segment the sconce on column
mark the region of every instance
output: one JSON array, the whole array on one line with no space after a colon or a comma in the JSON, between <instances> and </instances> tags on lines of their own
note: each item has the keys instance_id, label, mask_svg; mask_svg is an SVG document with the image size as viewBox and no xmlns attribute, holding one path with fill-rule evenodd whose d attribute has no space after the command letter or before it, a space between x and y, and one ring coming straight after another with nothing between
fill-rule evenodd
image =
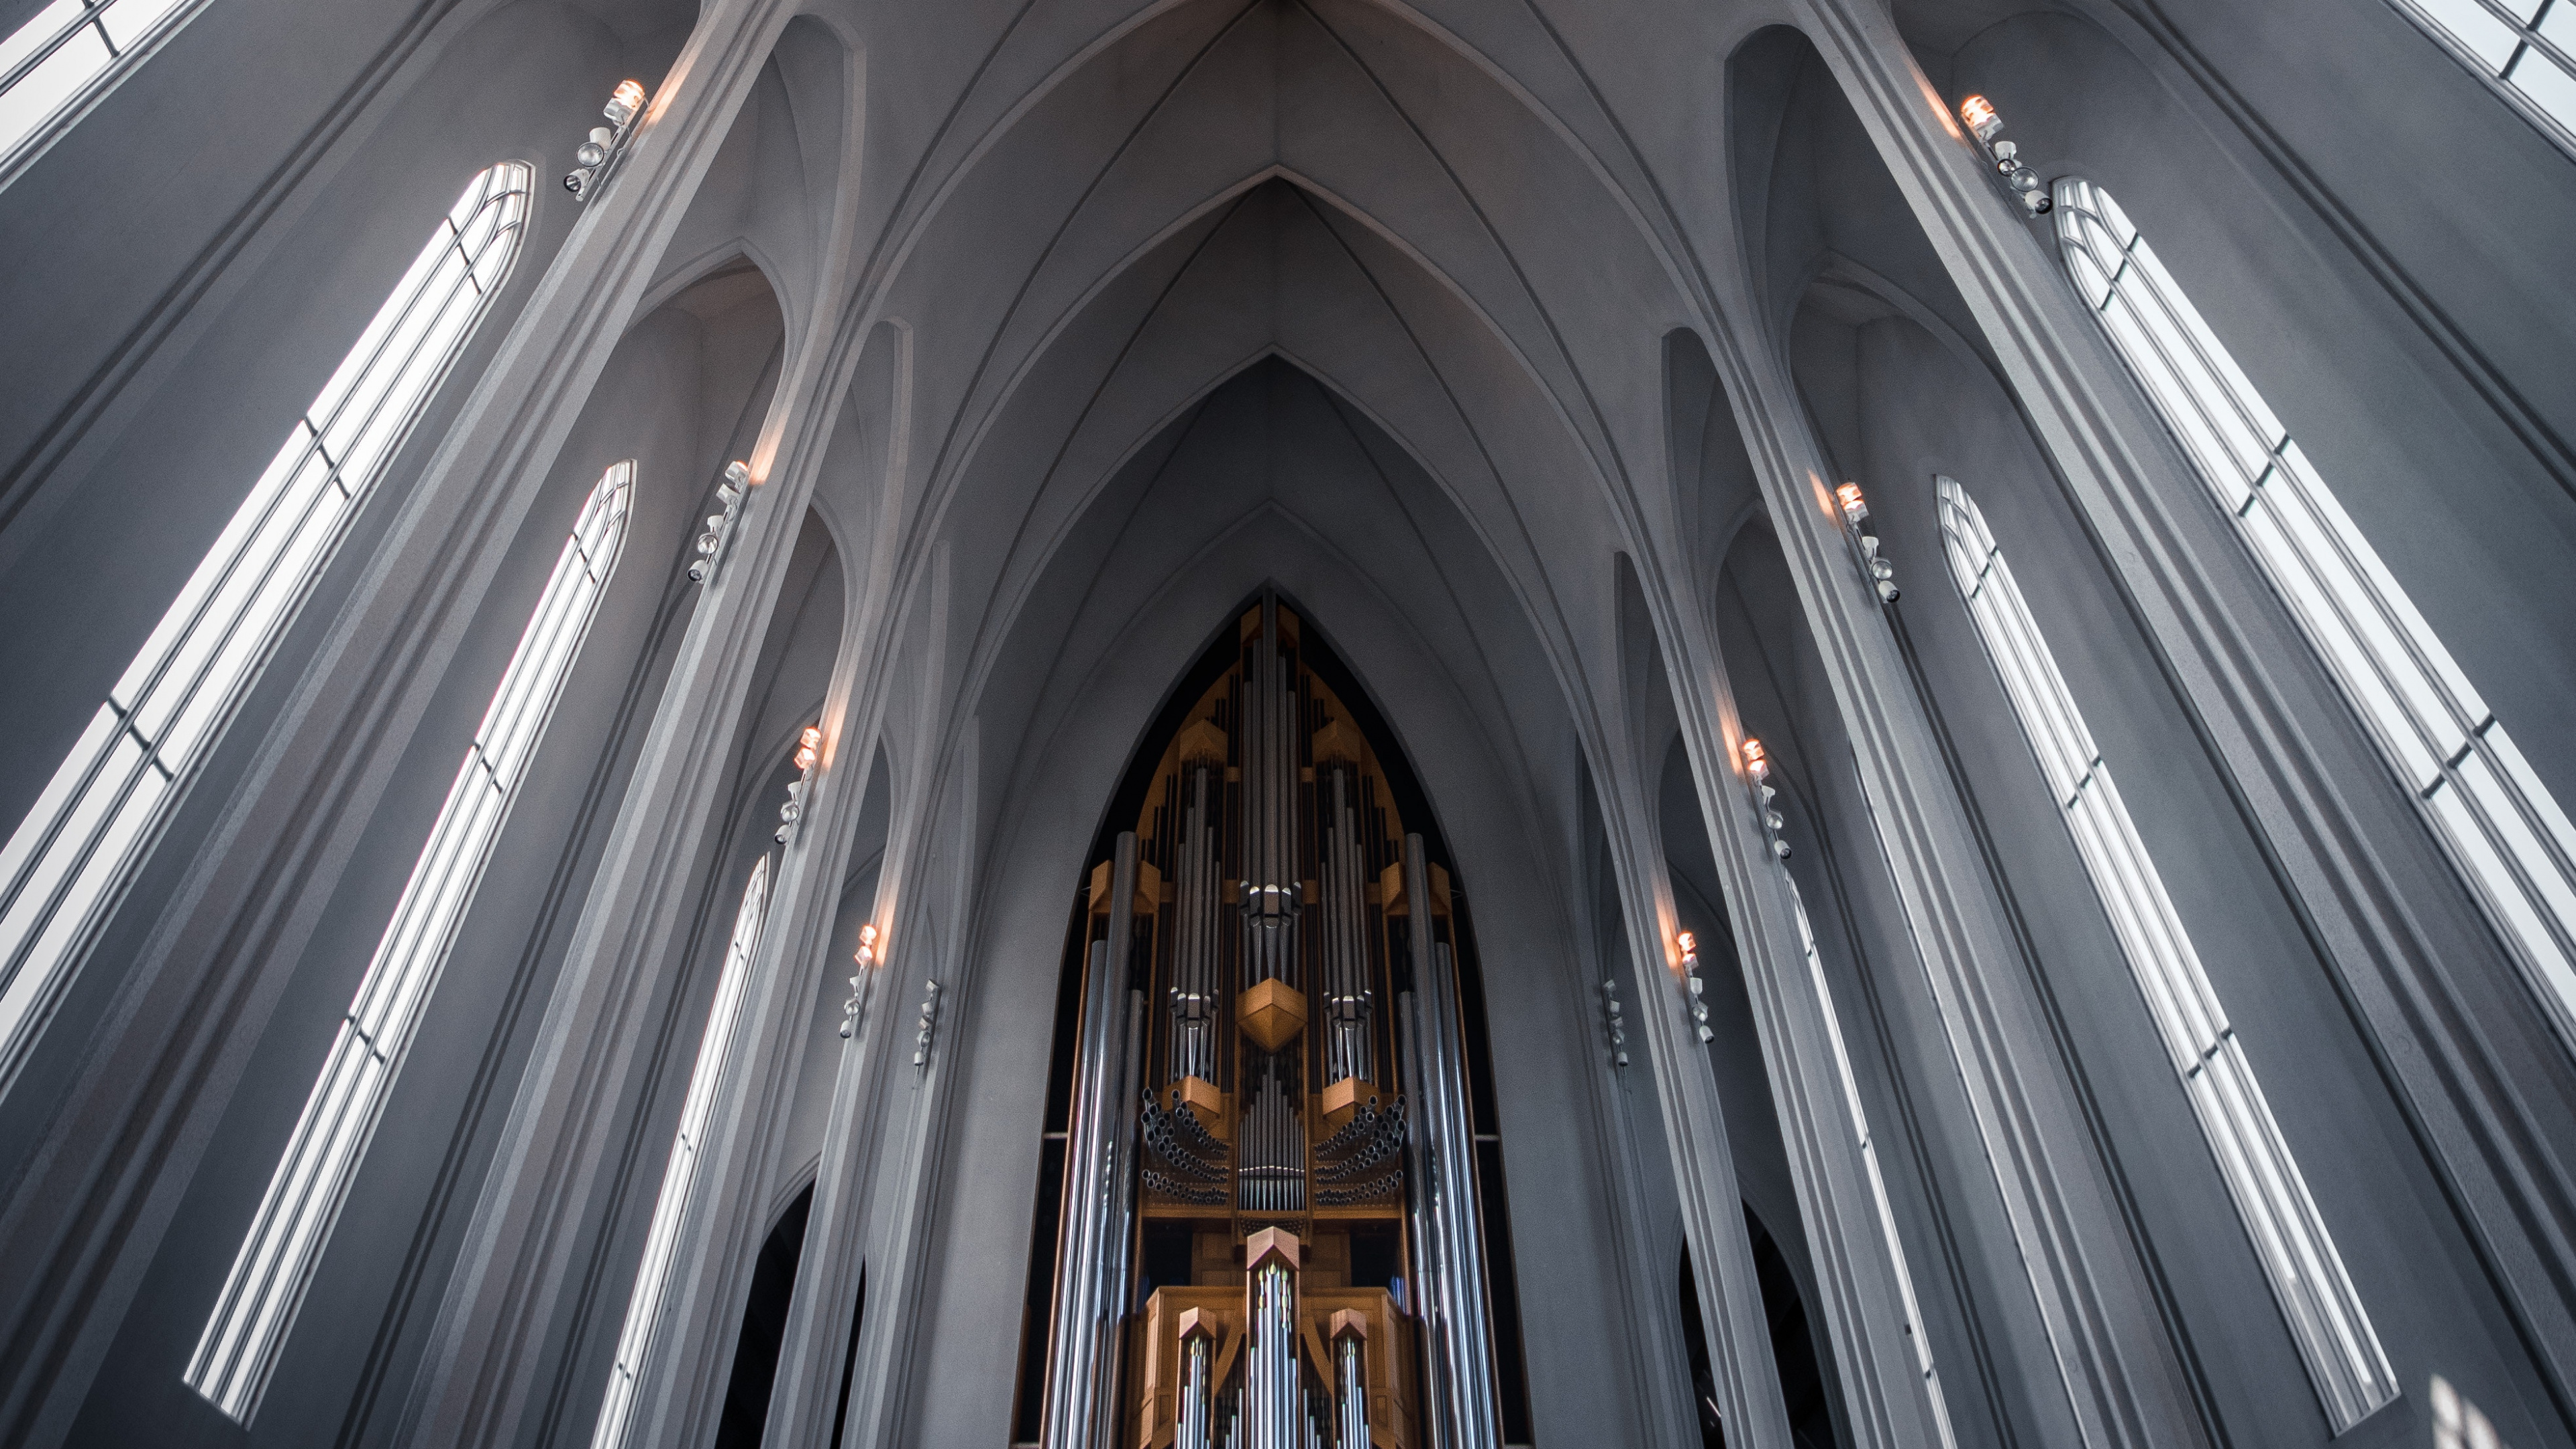
<instances>
[{"instance_id":1,"label":"sconce on column","mask_svg":"<svg viewBox=\"0 0 2576 1449\"><path fill-rule=\"evenodd\" d=\"M1748 780L1753 788L1757 810L1771 851L1775 858L1784 861L1792 854L1791 847L1780 833L1785 824L1784 817L1772 806L1778 791L1767 784L1770 768L1762 742L1758 738L1746 737L1741 748Z\"/></svg>"},{"instance_id":2,"label":"sconce on column","mask_svg":"<svg viewBox=\"0 0 2576 1449\"><path fill-rule=\"evenodd\" d=\"M601 191L623 154L647 99L642 83L629 78L618 85L601 113L611 124L593 128L575 153L576 168L563 177L564 188L584 204Z\"/></svg>"},{"instance_id":3,"label":"sconce on column","mask_svg":"<svg viewBox=\"0 0 2576 1449\"><path fill-rule=\"evenodd\" d=\"M800 770L799 778L787 785L788 798L778 811L781 822L774 835L776 843L786 844L795 833L818 764L822 735L819 727L806 727L800 732L799 741L791 762Z\"/></svg>"},{"instance_id":4,"label":"sconce on column","mask_svg":"<svg viewBox=\"0 0 2576 1449\"><path fill-rule=\"evenodd\" d=\"M852 1039L860 1022L864 999L873 968L878 962L879 929L872 923L864 923L859 930L859 943L853 959L861 971L849 978L851 993L845 1004L839 1034L845 1040Z\"/></svg>"},{"instance_id":5,"label":"sconce on column","mask_svg":"<svg viewBox=\"0 0 2576 1449\"><path fill-rule=\"evenodd\" d=\"M736 461L729 464L717 489L719 512L707 517L704 530L697 539L696 550L699 556L688 568L688 577L694 582L704 582L711 577L719 562L749 487L749 470L746 462Z\"/></svg>"},{"instance_id":6,"label":"sconce on column","mask_svg":"<svg viewBox=\"0 0 2576 1449\"><path fill-rule=\"evenodd\" d=\"M2036 173L2018 159L2018 144L2002 136L2003 124L1993 104L1981 95L1971 95L1960 102L1959 117L1991 166L2002 188L2033 218L2053 211L2053 202Z\"/></svg>"},{"instance_id":7,"label":"sconce on column","mask_svg":"<svg viewBox=\"0 0 2576 1449\"><path fill-rule=\"evenodd\" d=\"M1708 1025L1709 1011L1704 999L1704 983L1700 975L1695 934L1689 931L1680 931L1675 938L1685 975L1685 987L1688 994L1688 1006L1697 1040L1704 1045L1713 1040L1714 1032Z\"/></svg>"},{"instance_id":8,"label":"sconce on column","mask_svg":"<svg viewBox=\"0 0 2576 1449\"><path fill-rule=\"evenodd\" d=\"M1623 1068L1629 1064L1629 1056L1624 1047L1624 1007L1617 994L1618 990L1615 977L1602 981L1604 1023L1611 1054L1612 1065Z\"/></svg>"},{"instance_id":9,"label":"sconce on column","mask_svg":"<svg viewBox=\"0 0 2576 1449\"><path fill-rule=\"evenodd\" d=\"M1835 495L1844 534L1865 582L1871 586L1883 603L1895 603L1900 597L1900 590L1893 580L1893 563L1884 557L1863 492L1856 483L1846 482L1837 487Z\"/></svg>"}]
</instances>

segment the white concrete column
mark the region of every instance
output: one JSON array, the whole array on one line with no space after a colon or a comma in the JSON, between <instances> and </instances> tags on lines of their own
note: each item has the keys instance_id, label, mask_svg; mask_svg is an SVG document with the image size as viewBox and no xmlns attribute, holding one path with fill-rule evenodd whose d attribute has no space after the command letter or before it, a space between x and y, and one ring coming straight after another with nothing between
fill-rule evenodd
<instances>
[{"instance_id":1,"label":"white concrete column","mask_svg":"<svg viewBox=\"0 0 2576 1449\"><path fill-rule=\"evenodd\" d=\"M886 1416L895 1406L910 1340L881 1326L907 1320L929 1235L926 1213L954 1035L966 1017L976 974L968 948L975 881L977 725L951 714L946 647L950 575L943 543L910 576L886 581L905 606L889 605L868 664L869 696L883 701L899 676L913 717L882 725L899 753L876 913L885 952L868 989L866 1014L842 1051L764 1437L767 1443L829 1446L837 1424L847 1445L883 1442ZM941 982L929 1046L919 1045L921 1007L929 980ZM860 1342L852 1343L853 1317L863 1279L870 1304Z\"/></svg>"},{"instance_id":2,"label":"white concrete column","mask_svg":"<svg viewBox=\"0 0 2576 1449\"><path fill-rule=\"evenodd\" d=\"M1799 0L1806 28L1985 335L2003 372L2151 639L2368 1028L2427 1154L2493 1266L2490 1277L2560 1400L2576 1399L2576 1306L2557 1287L2576 1279L2576 1081L2545 1031L2523 1038L2515 970L2289 618L2109 347L2046 243L1994 187L1882 7L1868 0Z\"/></svg>"},{"instance_id":3,"label":"white concrete column","mask_svg":"<svg viewBox=\"0 0 2576 1449\"><path fill-rule=\"evenodd\" d=\"M587 207L417 482L388 504L400 511L130 973L86 1066L0 1218L0 1243L16 1271L0 1287L0 1440L46 1443L66 1432L188 1186L200 1155L351 851L541 484L619 340L787 14L779 0L711 0L698 31L670 70L614 183Z\"/></svg>"},{"instance_id":4,"label":"white concrete column","mask_svg":"<svg viewBox=\"0 0 2576 1449\"><path fill-rule=\"evenodd\" d=\"M1722 655L1707 625L1706 584L1676 572L1658 613L1670 623L1667 647L1675 704L1751 1005L1785 1151L1814 1266L1820 1316L1832 1345L1856 1449L1906 1449L1943 1444L1946 1437L1908 1335L1901 1271L1889 1253L1831 1040L1831 1006L1816 993L1783 876L1785 868L1770 847L1739 749L1745 733L1737 717Z\"/></svg>"},{"instance_id":5,"label":"white concrete column","mask_svg":"<svg viewBox=\"0 0 2576 1449\"><path fill-rule=\"evenodd\" d=\"M1832 684L1905 908L2082 1438L2088 1448L2204 1445L2208 1436L2073 1078L2014 933L1873 588L1862 578L1843 535L1822 457L1782 358L1725 332L1710 340L1808 624ZM1730 740L1712 704L1723 681L1713 648L1692 647L1693 667L1710 672L1686 687L1683 709L1713 843L1742 839L1723 794L1735 789L1733 761L1718 762ZM1757 1012L1764 1010L1764 986L1778 984L1782 911L1776 884L1748 887L1757 971ZM1806 1163L1803 1190L1831 1195L1817 1207L1838 1223L1854 1163L1819 1124ZM1838 1290L1861 1295L1831 1310L1857 1329L1860 1316L1879 1313L1878 1292L1847 1276ZM1813 1092L1805 1062L1783 1057L1773 1079ZM1853 1258L1819 1267L1821 1281L1859 1271ZM1873 1348L1868 1381L1893 1393ZM1707 609L1694 599L1676 613L1704 621ZM1896 560L1919 578L1939 563ZM1902 1399L1891 1397L1868 1412L1895 1416ZM1768 1005L1787 1009L1786 989Z\"/></svg>"},{"instance_id":6,"label":"white concrete column","mask_svg":"<svg viewBox=\"0 0 2576 1449\"><path fill-rule=\"evenodd\" d=\"M1605 833L1620 888L1629 949L1639 968L1639 999L1634 1029L1645 1039L1696 1283L1717 1397L1729 1444L1758 1449L1789 1449L1792 1440L1722 1104L1692 1018L1671 925L1675 918L1670 881L1645 784L1647 765L1632 759L1626 771L1599 770Z\"/></svg>"},{"instance_id":7,"label":"white concrete column","mask_svg":"<svg viewBox=\"0 0 2576 1449\"><path fill-rule=\"evenodd\" d=\"M604 1170L644 1058L642 1016L662 995L694 882L689 876L719 816L717 797L782 580L799 534L847 370L836 332L794 339L751 462L754 482L722 563L696 605L565 959L468 1232L400 1432L406 1444L516 1444L545 1387L543 1345L578 1278L588 1244L582 1228L615 1176ZM791 13L778 0L716 0L686 47L634 157L600 202L613 201L652 157L657 140L695 155L691 186L731 125ZM777 1144L742 1129L745 1069L738 1069L682 1252L663 1342L669 1353L703 1349L712 1302L747 1265L749 1255L726 1251L744 1213L728 1174ZM771 920L788 922L764 941L746 1008L758 1031L782 1030L775 1003L812 972L809 852L791 851ZM704 1377L660 1374L648 1386L636 1430L647 1437L667 1431L669 1416L712 1411L681 1391ZM854 787L828 771L819 814L847 816ZM834 701L847 709L847 670L836 675ZM630 312L646 278L640 268L624 304ZM672 220L686 207L685 191L672 198ZM816 820L801 841L824 838Z\"/></svg>"}]
</instances>

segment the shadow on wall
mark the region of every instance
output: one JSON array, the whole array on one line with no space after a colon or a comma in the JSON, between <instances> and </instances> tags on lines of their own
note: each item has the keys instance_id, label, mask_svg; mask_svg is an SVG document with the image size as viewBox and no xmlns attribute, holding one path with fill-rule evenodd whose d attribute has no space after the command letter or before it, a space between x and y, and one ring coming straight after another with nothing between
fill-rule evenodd
<instances>
[{"instance_id":1,"label":"shadow on wall","mask_svg":"<svg viewBox=\"0 0 2576 1449\"><path fill-rule=\"evenodd\" d=\"M1839 1442L1834 1435L1822 1374L1813 1352L1806 1309L1785 1258L1759 1218L1747 1206L1745 1215L1770 1337L1795 1449L1834 1449ZM1728 1443L1717 1407L1712 1358L1698 1307L1700 1301L1688 1245L1683 1246L1679 1259L1678 1293L1703 1449L1722 1449Z\"/></svg>"}]
</instances>

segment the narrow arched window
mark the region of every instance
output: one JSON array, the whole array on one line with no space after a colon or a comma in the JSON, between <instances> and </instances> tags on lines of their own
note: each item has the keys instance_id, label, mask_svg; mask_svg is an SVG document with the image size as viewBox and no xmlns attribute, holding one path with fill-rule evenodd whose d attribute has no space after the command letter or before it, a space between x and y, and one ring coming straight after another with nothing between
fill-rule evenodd
<instances>
[{"instance_id":1,"label":"narrow arched window","mask_svg":"<svg viewBox=\"0 0 2576 1449\"><path fill-rule=\"evenodd\" d=\"M1936 1363L1929 1343L1870 1126L1842 1034L1832 992L1820 960L1812 927L1794 878L1787 881L1810 980L1823 1010L1827 1034L1845 1105L1857 1134L1874 1206L1900 1291L1905 1334L1912 1345L1943 1449L1956 1449Z\"/></svg>"},{"instance_id":2,"label":"narrow arched window","mask_svg":"<svg viewBox=\"0 0 2576 1449\"><path fill-rule=\"evenodd\" d=\"M208 0L52 0L0 42L0 185L13 178L23 164L85 115L90 107L182 25L203 9Z\"/></svg>"},{"instance_id":3,"label":"narrow arched window","mask_svg":"<svg viewBox=\"0 0 2576 1449\"><path fill-rule=\"evenodd\" d=\"M2392 767L2425 810L2439 839L2571 1040L2576 1040L2576 828L2332 493L2109 194L2090 183L2068 178L2055 186L2061 251L2080 291L2195 463L2201 475L2361 716Z\"/></svg>"},{"instance_id":4,"label":"narrow arched window","mask_svg":"<svg viewBox=\"0 0 2576 1449\"><path fill-rule=\"evenodd\" d=\"M2211 1149L2336 1434L2349 1428L2397 1395L2391 1367L2222 1005L2033 616L1976 504L1957 482L1939 477L1937 506L1949 570L2061 813Z\"/></svg>"},{"instance_id":5,"label":"narrow arched window","mask_svg":"<svg viewBox=\"0 0 2576 1449\"><path fill-rule=\"evenodd\" d=\"M2475 74L2566 148L2576 149L2576 10L2565 0L2391 0Z\"/></svg>"},{"instance_id":6,"label":"narrow arched window","mask_svg":"<svg viewBox=\"0 0 2576 1449\"><path fill-rule=\"evenodd\" d=\"M254 1413L491 852L614 567L626 529L634 464L612 465L591 493L507 667L345 1017L186 1371L186 1382L231 1417L247 1425Z\"/></svg>"},{"instance_id":7,"label":"narrow arched window","mask_svg":"<svg viewBox=\"0 0 2576 1449\"><path fill-rule=\"evenodd\" d=\"M507 273L520 247L532 172L514 161L476 175L244 500L0 853L0 1094L5 1094L103 924L183 792Z\"/></svg>"},{"instance_id":8,"label":"narrow arched window","mask_svg":"<svg viewBox=\"0 0 2576 1449\"><path fill-rule=\"evenodd\" d=\"M593 1438L593 1449L621 1449L636 1401L636 1383L657 1331L664 1294L677 1251L678 1237L718 1090L727 1066L765 916L769 882L769 860L765 854L755 866L744 892L684 1100L680 1121L650 1222L643 1255L617 1344L616 1357Z\"/></svg>"}]
</instances>

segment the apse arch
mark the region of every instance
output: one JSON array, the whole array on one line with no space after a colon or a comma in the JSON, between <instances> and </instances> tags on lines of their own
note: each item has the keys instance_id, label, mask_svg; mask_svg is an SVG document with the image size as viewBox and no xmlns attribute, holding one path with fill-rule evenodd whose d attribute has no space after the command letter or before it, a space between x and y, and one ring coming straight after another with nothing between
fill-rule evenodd
<instances>
[{"instance_id":1,"label":"apse arch","mask_svg":"<svg viewBox=\"0 0 2576 1449\"><path fill-rule=\"evenodd\" d=\"M1310 1383L1267 1410L1330 1422L1356 1412L1408 1443L1433 1416L1479 1443L1530 1435L1491 1062L1467 902L1432 846L1430 808L1363 687L1298 611L1267 588L1227 618L1166 699L1101 818L1111 854L1092 870L1066 946L1066 973L1081 977L1078 1045L1060 1008L1046 1137L1064 1142L1061 1185L1039 1184L1029 1302L1050 1277L1053 1312L1026 1328L1016 1440L1109 1413L1149 1438L1190 1414L1221 1417L1225 1389L1200 1370L1179 1396L1154 1389L1196 1353L1181 1314L1227 1319L1221 1337L1244 1344L1240 1412L1260 1416L1304 1363ZM1121 1377L1118 1360L1130 1292L1143 1298L1141 1352ZM1348 1331L1363 1345L1338 1364L1313 1362L1298 1336L1337 1341ZM1117 1143L1141 1085L1143 1158ZM1419 1316L1429 1388L1415 1382L1413 1315ZM1168 1022L1140 1003L1169 996ZM1255 1317L1238 1318L1248 1274ZM1129 970L1147 984L1129 1007Z\"/></svg>"},{"instance_id":2,"label":"apse arch","mask_svg":"<svg viewBox=\"0 0 2576 1449\"><path fill-rule=\"evenodd\" d=\"M941 1237L976 1246L945 1249L933 1270L944 1283L982 1282L993 1242L1028 1243L1037 1164L1024 1146L1045 1097L1046 1001L1058 979L1032 980L1037 960L1058 961L1066 938L1065 896L1107 799L1168 686L1207 645L1206 627L1266 581L1325 615L1415 761L1471 887L1490 980L1495 1050L1510 1052L1515 1079L1499 1084L1510 1133L1502 1147L1589 1165L1512 1181L1514 1220L1551 1223L1545 1238L1518 1234L1523 1295L1563 1307L1532 1331L1533 1412L1578 1401L1577 1383L1618 1374L1642 1318L1626 1300L1615 1207L1586 1185L1611 1169L1612 1146L1595 1129L1584 1043L1562 1029L1588 992L1573 937L1555 831L1568 808L1543 763L1570 756L1572 727L1559 690L1498 579L1459 602L1398 604L1424 585L1383 579L1385 563L1329 545L1338 494L1309 497L1328 531L1320 534L1293 508L1222 499L1204 527L1105 559L1081 546L1058 555L1051 580L1021 614L1005 661L985 675L971 706L984 741L985 861L974 898L976 974L961 979L940 1035L975 1081L974 1104L959 1106L964 1156L940 1169L944 1184L992 1184L943 1202ZM931 1324L915 1340L924 1410L942 1423L984 1411L939 1386L1016 1373L1013 1346ZM1168 487L1191 496L1199 478L1241 477L1213 453L1173 465ZM1443 654L1536 686L1507 696L1477 675L1450 679ZM1326 389L1280 362L1266 369L1321 409ZM1392 440L1378 439L1373 454L1399 472L1414 466ZM1130 495L1094 503L1112 519L1134 512ZM1406 484L1434 512L1446 507L1419 477ZM1130 472L1158 464L1150 451Z\"/></svg>"}]
</instances>

